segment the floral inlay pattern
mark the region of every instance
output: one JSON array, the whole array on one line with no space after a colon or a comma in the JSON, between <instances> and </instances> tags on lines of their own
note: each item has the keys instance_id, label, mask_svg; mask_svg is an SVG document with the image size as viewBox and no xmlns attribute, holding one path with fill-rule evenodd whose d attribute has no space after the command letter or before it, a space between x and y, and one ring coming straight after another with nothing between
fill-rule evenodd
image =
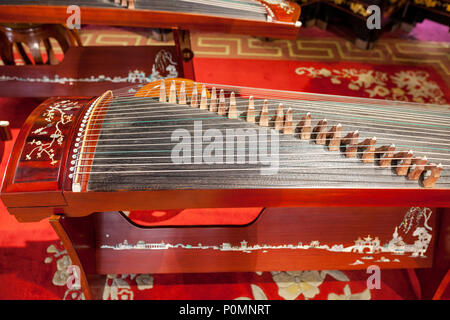
<instances>
[{"instance_id":1,"label":"floral inlay pattern","mask_svg":"<svg viewBox=\"0 0 450 320\"><path fill-rule=\"evenodd\" d=\"M264 0L263 2L273 5L275 5L279 7L284 10L287 14L289 14L293 12L293 8L292 7L289 3L284 0Z\"/></svg>"},{"instance_id":2,"label":"floral inlay pattern","mask_svg":"<svg viewBox=\"0 0 450 320\"><path fill-rule=\"evenodd\" d=\"M46 109L42 115L47 125L36 129L32 131L32 134L43 137L43 139L34 139L27 143L34 147L25 156L26 160L31 160L40 159L45 155L50 160L52 165L54 165L59 161L55 159L55 146L61 146L65 138L63 134L61 126L65 125L73 120L73 115L68 113L71 111L82 107L75 101L64 100L54 103ZM50 139L47 143L48 137Z\"/></svg>"}]
</instances>

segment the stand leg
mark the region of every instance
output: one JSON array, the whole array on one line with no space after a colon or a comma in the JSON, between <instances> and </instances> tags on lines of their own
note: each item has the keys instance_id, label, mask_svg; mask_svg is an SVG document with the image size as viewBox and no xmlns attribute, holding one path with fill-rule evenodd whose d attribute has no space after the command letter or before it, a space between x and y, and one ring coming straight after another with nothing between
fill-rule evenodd
<instances>
[{"instance_id":1,"label":"stand leg","mask_svg":"<svg viewBox=\"0 0 450 320\"><path fill-rule=\"evenodd\" d=\"M195 76L193 64L193 60L194 54L191 48L190 38L190 34L188 30L173 29L173 35L178 56L182 57L184 78L195 80Z\"/></svg>"},{"instance_id":2,"label":"stand leg","mask_svg":"<svg viewBox=\"0 0 450 320\"><path fill-rule=\"evenodd\" d=\"M421 290L423 299L428 299L439 300L450 283L450 241L449 243L450 235L450 209L441 209L437 226L439 226L436 239L434 259L432 268L424 269L416 269L416 275L420 282Z\"/></svg>"},{"instance_id":3,"label":"stand leg","mask_svg":"<svg viewBox=\"0 0 450 320\"><path fill-rule=\"evenodd\" d=\"M102 290L106 279L105 275L99 275L95 273L95 254L94 227L90 216L81 218L72 219L57 215L55 215L50 218L49 222L59 237L68 253L73 264L79 267L80 271L80 280L82 292L87 300L97 299L101 298L103 294Z\"/></svg>"}]
</instances>

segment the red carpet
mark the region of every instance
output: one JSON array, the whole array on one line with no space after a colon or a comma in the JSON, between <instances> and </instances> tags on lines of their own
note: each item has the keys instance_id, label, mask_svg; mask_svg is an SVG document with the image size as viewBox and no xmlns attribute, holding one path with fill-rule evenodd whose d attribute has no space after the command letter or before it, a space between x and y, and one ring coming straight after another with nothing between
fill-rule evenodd
<instances>
[{"instance_id":1,"label":"red carpet","mask_svg":"<svg viewBox=\"0 0 450 320\"><path fill-rule=\"evenodd\" d=\"M368 274L364 271L320 271L209 274L138 275L110 275L105 285L105 299L395 299L416 299L405 270L387 270L382 272L381 289L368 289L366 285ZM197 81L291 90L424 102L446 103L450 101L449 91L440 75L431 68L396 65L370 65L359 63L317 62L198 58L195 62ZM46 220L36 223L20 224L6 212L2 203L0 209L0 299L81 299L80 290L69 290L66 285L70 260L58 241L57 237ZM15 100L1 98L0 103L0 119L11 120L14 138L26 116L39 102L32 99ZM142 222L157 224L167 223L180 224L199 223L199 210L180 212L175 211L146 213L134 212L129 216ZM201 213L203 223L243 223L250 220L257 210L246 210L246 214L236 211L225 221L222 214ZM4 172L7 160L7 155L2 160L0 171ZM12 141L6 143L5 156L10 153Z\"/></svg>"},{"instance_id":2,"label":"red carpet","mask_svg":"<svg viewBox=\"0 0 450 320\"><path fill-rule=\"evenodd\" d=\"M204 58L196 60L196 70L202 70L198 74L198 78L204 82L276 89L361 97L444 104L450 102L450 93L444 81L434 69L429 67L406 66L402 65L384 65L344 62L308 62L287 60L253 60L231 59Z\"/></svg>"}]
</instances>

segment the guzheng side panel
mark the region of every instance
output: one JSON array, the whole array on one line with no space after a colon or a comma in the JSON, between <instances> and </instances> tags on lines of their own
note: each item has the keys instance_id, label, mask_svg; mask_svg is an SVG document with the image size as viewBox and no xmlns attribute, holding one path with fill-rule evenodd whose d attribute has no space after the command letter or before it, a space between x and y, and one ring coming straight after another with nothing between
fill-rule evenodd
<instances>
[{"instance_id":1,"label":"guzheng side panel","mask_svg":"<svg viewBox=\"0 0 450 320\"><path fill-rule=\"evenodd\" d=\"M436 209L413 207L356 208L346 207L342 208L273 208L265 209L257 220L248 226L231 227L223 226L166 228L162 227L147 228L137 226L118 213L111 212L95 214L97 272L102 274L117 273L152 273L258 271L296 270L365 269L370 265L377 265L381 268L423 268L432 266L436 228Z\"/></svg>"},{"instance_id":2,"label":"guzheng side panel","mask_svg":"<svg viewBox=\"0 0 450 320\"><path fill-rule=\"evenodd\" d=\"M67 152L76 122L85 105L89 102L90 98L50 98L36 108L27 119L21 130L13 148L3 182L1 197L7 207L31 207L62 206L66 203L61 191L61 178L64 173L65 164Z\"/></svg>"},{"instance_id":3,"label":"guzheng side panel","mask_svg":"<svg viewBox=\"0 0 450 320\"><path fill-rule=\"evenodd\" d=\"M3 81L0 85L0 96L44 97L55 96L98 96L109 90L120 89L131 84L146 83L150 80L160 77L177 76L184 76L183 62L175 46L135 46L131 47L121 46L104 46L94 47L71 47L65 52L63 61L57 65L44 65L37 67L32 65L16 66L0 66L0 77ZM14 90L9 89L14 86Z\"/></svg>"},{"instance_id":4,"label":"guzheng side panel","mask_svg":"<svg viewBox=\"0 0 450 320\"><path fill-rule=\"evenodd\" d=\"M301 24L297 23L300 13L300 7L292 2L289 8L284 4L269 4L267 0L258 8L269 7L271 12L269 14L274 20L268 21L265 13L253 14L249 11L243 11L237 16L236 11L227 8L228 14L220 14L225 10L205 11L204 2L187 11L182 8L174 10L174 6L164 4L165 10L159 11L151 6L138 2L135 9L125 9L120 6L111 5L104 1L88 6L83 1L72 1L62 4L63 1L46 1L45 5L38 4L34 1L12 1L0 3L0 22L59 23L66 23L68 16L67 5L79 5L83 24L111 25L132 27L173 28L211 32L233 33L278 38L296 38ZM187 8L192 8L194 3L188 3ZM176 8L179 8L180 1L176 1ZM20 10L17 10L17 4L20 4Z\"/></svg>"}]
</instances>

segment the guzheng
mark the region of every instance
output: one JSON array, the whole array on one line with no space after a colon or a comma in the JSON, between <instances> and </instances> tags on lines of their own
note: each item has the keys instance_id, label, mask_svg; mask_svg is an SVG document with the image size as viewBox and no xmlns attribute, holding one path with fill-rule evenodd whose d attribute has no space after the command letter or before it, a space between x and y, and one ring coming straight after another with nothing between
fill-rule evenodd
<instances>
[{"instance_id":1,"label":"guzheng","mask_svg":"<svg viewBox=\"0 0 450 320\"><path fill-rule=\"evenodd\" d=\"M449 225L450 187L449 107L442 106L199 83L183 79L169 79L107 92L96 98L58 97L48 99L33 111L20 131L11 154L4 179L1 197L9 212L22 222L37 221L50 216L50 222L66 248L72 262L80 267L82 288L86 299L101 297L107 274L300 270L364 269L374 264L382 268L429 268L421 273L427 280L423 292L429 296L449 269L450 253L446 244ZM202 214L203 225L146 225L132 219L129 212L168 210L177 214ZM236 224L218 225L207 219L211 208L227 221L227 214L246 214L246 220ZM445 279L437 291L435 298L444 291Z\"/></svg>"},{"instance_id":2,"label":"guzheng","mask_svg":"<svg viewBox=\"0 0 450 320\"><path fill-rule=\"evenodd\" d=\"M46 1L34 0L11 0L0 3L0 21L7 22L57 23L66 24L69 14L67 7L76 5L80 8L81 24L96 24L126 26L164 28L179 28L185 30L194 30L218 32L248 34L271 37L296 37L300 26L298 20L300 13L300 7L294 1L274 0L136 0L111 0L107 1L97 0L76 0L72 1L60 0L50 0Z\"/></svg>"},{"instance_id":3,"label":"guzheng","mask_svg":"<svg viewBox=\"0 0 450 320\"><path fill-rule=\"evenodd\" d=\"M72 216L81 216L100 211L191 208L333 206L422 206L447 207L450 203L450 144L449 106L428 105L409 103L197 83L175 79L106 92L96 99L78 98L51 98L39 106L29 117L19 135L10 159L3 184L2 198L9 211L22 221L37 220L57 212Z\"/></svg>"}]
</instances>

